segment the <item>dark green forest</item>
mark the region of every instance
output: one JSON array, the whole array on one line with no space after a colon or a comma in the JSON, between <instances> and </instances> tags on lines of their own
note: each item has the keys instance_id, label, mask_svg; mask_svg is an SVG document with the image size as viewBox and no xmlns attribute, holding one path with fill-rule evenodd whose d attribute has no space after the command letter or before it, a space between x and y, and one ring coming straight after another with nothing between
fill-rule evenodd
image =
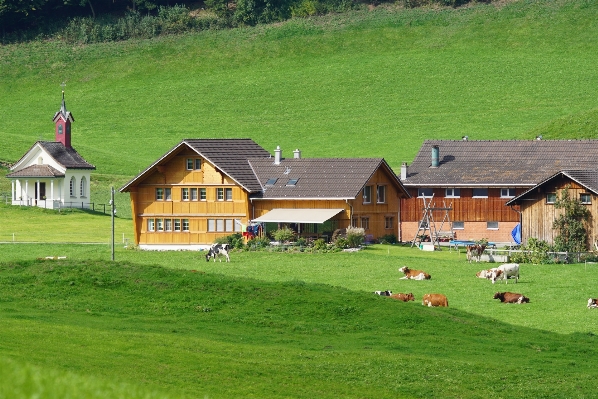
<instances>
[{"instance_id":1,"label":"dark green forest","mask_svg":"<svg viewBox=\"0 0 598 399\"><path fill-rule=\"evenodd\" d=\"M352 10L368 6L376 6L386 1L372 0L206 0L202 1L178 0L0 0L0 40L2 44L40 39L55 38L69 42L86 43L126 40L132 38L146 38L167 34L172 34L209 29L222 29L248 25L277 22L296 17L305 17ZM427 6L456 7L469 3L488 3L492 1L468 0L399 0L388 3L408 8Z\"/></svg>"}]
</instances>

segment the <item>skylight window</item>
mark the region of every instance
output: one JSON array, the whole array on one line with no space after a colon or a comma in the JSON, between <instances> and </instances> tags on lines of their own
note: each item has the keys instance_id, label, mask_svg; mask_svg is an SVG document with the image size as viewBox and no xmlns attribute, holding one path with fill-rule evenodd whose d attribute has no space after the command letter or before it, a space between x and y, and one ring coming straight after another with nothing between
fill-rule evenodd
<instances>
[{"instance_id":1,"label":"skylight window","mask_svg":"<svg viewBox=\"0 0 598 399\"><path fill-rule=\"evenodd\" d=\"M286 185L289 186L295 186L297 184L298 180L299 179L289 179L289 180Z\"/></svg>"},{"instance_id":2,"label":"skylight window","mask_svg":"<svg viewBox=\"0 0 598 399\"><path fill-rule=\"evenodd\" d=\"M278 179L279 178L271 178L266 182L266 186L273 186L275 184Z\"/></svg>"}]
</instances>

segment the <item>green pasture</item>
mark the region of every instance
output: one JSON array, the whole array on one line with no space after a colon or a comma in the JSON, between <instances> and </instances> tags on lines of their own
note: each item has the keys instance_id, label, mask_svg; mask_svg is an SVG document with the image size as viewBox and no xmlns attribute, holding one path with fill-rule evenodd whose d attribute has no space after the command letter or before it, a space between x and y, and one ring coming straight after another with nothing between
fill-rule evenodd
<instances>
[{"instance_id":1,"label":"green pasture","mask_svg":"<svg viewBox=\"0 0 598 399\"><path fill-rule=\"evenodd\" d=\"M39 390L64 392L71 381L88 381L74 393L90 387L89 397L120 397L117 388L131 386L138 397L163 397L251 397L335 398L342 397L420 398L439 397L487 398L590 397L595 393L591 377L598 363L596 354L597 312L586 308L586 299L596 293L598 264L522 265L520 283L505 285L475 278L475 272L487 265L466 263L464 254L446 250L432 253L406 247L376 245L358 253L298 254L233 252L230 263L206 262L201 252L148 252L118 249L115 264L99 246L34 244L2 244L0 248L4 260L0 267L0 316L4 322L0 335L0 368L12 375L30 375L28 384L26 377L0 381L0 393L10 391L18 398ZM530 305L501 304L491 297L498 290L520 292L531 298ZM432 309L420 305L423 293L442 292L449 298L449 309ZM432 275L431 281L400 281L400 265L424 269ZM378 289L415 293L416 302L403 303L371 294ZM68 257L63 261L34 259L47 254Z\"/></svg>"},{"instance_id":2,"label":"green pasture","mask_svg":"<svg viewBox=\"0 0 598 399\"><path fill-rule=\"evenodd\" d=\"M0 123L3 146L0 161L15 163L37 139L54 140L52 117L60 105L60 82L66 82L66 104L77 120L73 126L73 146L98 168L92 179L100 178L103 189L92 192L92 201L102 203L110 183L119 186L140 172L184 138L249 137L270 151L280 144L284 155L299 147L305 157L383 157L395 168L412 160L424 139L459 139L466 134L472 139L533 139L538 133L549 139L595 138L598 103L598 3L590 0L528 0L475 5L456 9L404 9L390 6L323 17L292 20L279 24L165 37L149 40L74 46L55 41L41 41L0 47L0 107L7 116Z\"/></svg>"}]
</instances>

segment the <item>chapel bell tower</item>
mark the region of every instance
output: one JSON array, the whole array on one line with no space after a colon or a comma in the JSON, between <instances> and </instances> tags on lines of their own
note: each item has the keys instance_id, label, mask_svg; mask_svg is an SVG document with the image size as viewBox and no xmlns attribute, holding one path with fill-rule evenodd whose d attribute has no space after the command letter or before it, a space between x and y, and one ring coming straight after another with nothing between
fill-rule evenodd
<instances>
[{"instance_id":1,"label":"chapel bell tower","mask_svg":"<svg viewBox=\"0 0 598 399\"><path fill-rule=\"evenodd\" d=\"M65 103L65 99L64 90L62 92L62 102L60 110L55 114L53 120L55 124L55 141L62 143L66 147L71 147L71 123L75 121L71 113L72 112L67 111Z\"/></svg>"}]
</instances>

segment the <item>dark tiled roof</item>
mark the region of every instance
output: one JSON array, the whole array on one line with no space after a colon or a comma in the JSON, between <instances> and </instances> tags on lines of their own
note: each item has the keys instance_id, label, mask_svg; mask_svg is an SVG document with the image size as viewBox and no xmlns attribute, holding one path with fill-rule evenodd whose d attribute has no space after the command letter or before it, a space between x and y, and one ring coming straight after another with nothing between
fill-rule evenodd
<instances>
[{"instance_id":1,"label":"dark tiled roof","mask_svg":"<svg viewBox=\"0 0 598 399\"><path fill-rule=\"evenodd\" d=\"M150 171L183 146L187 146L195 151L226 175L230 177L249 192L261 191L261 186L248 162L248 158L260 157L267 158L271 157L271 154L256 143L250 139L185 139L152 164L145 170L122 187L121 186L120 191L127 191L127 188L147 174Z\"/></svg>"},{"instance_id":2,"label":"dark tiled roof","mask_svg":"<svg viewBox=\"0 0 598 399\"><path fill-rule=\"evenodd\" d=\"M32 177L64 177L65 175L61 172L49 165L32 165L30 166L15 172L6 175L7 178Z\"/></svg>"},{"instance_id":3,"label":"dark tiled roof","mask_svg":"<svg viewBox=\"0 0 598 399\"><path fill-rule=\"evenodd\" d=\"M252 140L250 139L185 139L184 142L196 151L203 157L227 175L231 177L250 192L260 191L261 187L247 160L250 158L262 157L267 159L271 154Z\"/></svg>"},{"instance_id":4,"label":"dark tiled roof","mask_svg":"<svg viewBox=\"0 0 598 399\"><path fill-rule=\"evenodd\" d=\"M598 168L598 140L544 140L522 141L509 140L505 141L452 141L430 140L424 142L413 163L409 165L407 178L403 183L407 186L473 186L478 185L495 186L532 186L562 170L577 170ZM436 144L439 149L439 167L431 169L432 148Z\"/></svg>"},{"instance_id":5,"label":"dark tiled roof","mask_svg":"<svg viewBox=\"0 0 598 399\"><path fill-rule=\"evenodd\" d=\"M598 195L598 170L563 170L549 177L523 193L507 202L506 205L519 204L520 200L526 197L528 193L533 192L539 187L559 176L564 176L576 182L584 187L588 190Z\"/></svg>"},{"instance_id":6,"label":"dark tiled roof","mask_svg":"<svg viewBox=\"0 0 598 399\"><path fill-rule=\"evenodd\" d=\"M38 143L59 163L66 168L79 169L95 169L95 166L90 164L72 147L65 147L61 142L55 142L39 141Z\"/></svg>"},{"instance_id":7,"label":"dark tiled roof","mask_svg":"<svg viewBox=\"0 0 598 399\"><path fill-rule=\"evenodd\" d=\"M311 159L307 158L301 159L282 159L279 165L274 165L274 158L270 159L250 159L249 161L265 190L259 197L267 199L278 198L356 198L362 188L381 165L387 168L390 175L394 176L393 172L382 158L357 158L343 159L333 158ZM290 179L298 179L296 185L292 186L286 185ZM267 181L274 178L278 179L274 185L267 185ZM397 185L401 185L397 178Z\"/></svg>"}]
</instances>

